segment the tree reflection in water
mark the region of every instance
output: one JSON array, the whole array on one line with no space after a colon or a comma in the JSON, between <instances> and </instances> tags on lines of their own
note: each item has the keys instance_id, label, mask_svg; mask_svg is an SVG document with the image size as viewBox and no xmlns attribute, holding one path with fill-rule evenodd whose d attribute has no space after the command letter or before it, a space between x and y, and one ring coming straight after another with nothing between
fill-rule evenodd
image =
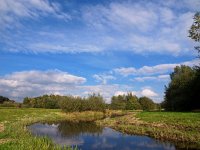
<instances>
[{"instance_id":1,"label":"tree reflection in water","mask_svg":"<svg viewBox=\"0 0 200 150\"><path fill-rule=\"evenodd\" d=\"M63 137L74 137L79 136L83 134L91 134L89 135L97 136L101 134L103 130L103 128L99 126L98 126L93 122L86 122L80 121L82 122L74 122L64 121L59 123L58 127L57 127L60 133Z\"/></svg>"}]
</instances>

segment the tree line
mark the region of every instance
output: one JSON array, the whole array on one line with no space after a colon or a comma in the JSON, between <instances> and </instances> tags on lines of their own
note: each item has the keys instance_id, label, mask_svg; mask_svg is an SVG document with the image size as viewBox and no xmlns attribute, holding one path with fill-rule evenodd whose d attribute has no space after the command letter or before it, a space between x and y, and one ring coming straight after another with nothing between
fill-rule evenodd
<instances>
[{"instance_id":1,"label":"tree line","mask_svg":"<svg viewBox=\"0 0 200 150\"><path fill-rule=\"evenodd\" d=\"M70 96L51 95L45 95L33 98L29 98L29 97L24 98L23 103L26 107L41 108L47 108L52 109L61 108L63 111L68 112L73 112L78 111L76 112L87 111L104 111L106 107L106 105L104 101L102 96L99 94L93 94L83 98L82 97Z\"/></svg>"},{"instance_id":2,"label":"tree line","mask_svg":"<svg viewBox=\"0 0 200 150\"><path fill-rule=\"evenodd\" d=\"M81 97L69 96L49 95L45 95L33 98L27 98L29 97L24 98L23 104L27 107L40 108L48 108L52 109L61 108L63 111L68 112L72 112L79 111L77 112L86 111L105 111L105 109L110 109L119 110L117 109L124 110L145 110L149 111L150 110L154 110L158 108L158 105L153 102L154 101L147 97L136 98L138 97L134 95L131 93L126 94L128 95L123 95L113 96L112 99L111 104L106 104L103 98L100 94L93 94L83 98Z\"/></svg>"},{"instance_id":3,"label":"tree line","mask_svg":"<svg viewBox=\"0 0 200 150\"><path fill-rule=\"evenodd\" d=\"M111 101L110 108L116 110L120 109L123 110L145 110L147 111L159 109L159 107L160 105L153 102L153 100L147 97L142 97L138 98L137 96L132 94L133 93L128 93L126 96L125 94L123 95L113 96Z\"/></svg>"}]
</instances>

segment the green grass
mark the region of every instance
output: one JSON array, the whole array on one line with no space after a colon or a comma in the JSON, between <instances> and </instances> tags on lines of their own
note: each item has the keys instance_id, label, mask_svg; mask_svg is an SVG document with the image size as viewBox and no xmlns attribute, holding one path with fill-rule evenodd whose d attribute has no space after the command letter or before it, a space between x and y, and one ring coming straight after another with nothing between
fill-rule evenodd
<instances>
[{"instance_id":1,"label":"green grass","mask_svg":"<svg viewBox=\"0 0 200 150\"><path fill-rule=\"evenodd\" d=\"M137 114L137 117L145 121L150 122L165 123L173 125L181 125L185 126L200 127L200 113L196 113L188 112L189 113L181 112L142 112Z\"/></svg>"},{"instance_id":2,"label":"green grass","mask_svg":"<svg viewBox=\"0 0 200 150\"><path fill-rule=\"evenodd\" d=\"M40 109L24 108L20 109L6 108L0 108L0 124L3 124L5 128L3 132L0 132L0 149L4 150L2 149L8 150L6 149L29 150L37 149L46 150L53 150L60 149L62 148L54 144L53 143L50 138L44 137L35 137L30 134L27 129L26 126L36 122L51 121L66 120L70 117L60 111L62 110L54 109ZM64 149L72 149L71 147L67 147ZM78 119L78 116L74 118L74 119ZM91 113L86 113L89 114Z\"/></svg>"},{"instance_id":3,"label":"green grass","mask_svg":"<svg viewBox=\"0 0 200 150\"><path fill-rule=\"evenodd\" d=\"M146 135L157 139L170 141L174 143L180 148L190 147L191 148L196 148L194 149L200 148L200 113L189 113L169 112L129 112L129 114L121 117L118 117L110 119L106 119L103 121L97 121L97 123L110 127L125 133L141 135Z\"/></svg>"}]
</instances>

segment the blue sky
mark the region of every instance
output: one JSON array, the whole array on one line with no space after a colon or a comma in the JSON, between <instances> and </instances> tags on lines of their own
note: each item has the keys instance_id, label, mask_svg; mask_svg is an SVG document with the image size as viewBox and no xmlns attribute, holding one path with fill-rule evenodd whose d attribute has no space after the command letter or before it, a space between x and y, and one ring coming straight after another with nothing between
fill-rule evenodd
<instances>
[{"instance_id":1,"label":"blue sky","mask_svg":"<svg viewBox=\"0 0 200 150\"><path fill-rule=\"evenodd\" d=\"M108 103L112 95L123 94L127 92L132 92L138 96L147 96L152 98L156 102L162 102L164 93L164 86L169 83L169 74L175 66L183 64L193 66L198 63L194 49L195 43L187 37L194 13L200 9L200 0L169 0L165 1L149 0L68 0L17 0L0 0L0 94L19 101L28 96L32 97L47 94L73 95L86 96L92 92L101 93Z\"/></svg>"}]
</instances>

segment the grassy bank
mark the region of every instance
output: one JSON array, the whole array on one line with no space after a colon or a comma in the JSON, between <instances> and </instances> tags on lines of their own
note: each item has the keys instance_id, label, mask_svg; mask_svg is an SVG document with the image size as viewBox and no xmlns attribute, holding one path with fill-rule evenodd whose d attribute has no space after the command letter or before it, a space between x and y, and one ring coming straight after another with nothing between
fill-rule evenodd
<instances>
[{"instance_id":1,"label":"grassy bank","mask_svg":"<svg viewBox=\"0 0 200 150\"><path fill-rule=\"evenodd\" d=\"M146 135L157 139L171 141L176 144L180 149L181 147L188 148L186 147L195 148L200 148L200 113L188 113L168 112L129 112L126 116L117 117L109 119L105 119L102 121L98 121L96 122L102 125L107 126L108 126L117 130L121 131L125 133L141 135Z\"/></svg>"},{"instance_id":2,"label":"grassy bank","mask_svg":"<svg viewBox=\"0 0 200 150\"><path fill-rule=\"evenodd\" d=\"M89 120L87 121L104 118L103 113L99 112L88 112L80 113L66 114L61 112L61 110L55 109L39 109L25 108L21 109L13 108L0 108L0 149L15 149L22 150L27 149L25 150L40 149L44 150L47 149L49 150L54 149L62 149L58 146L54 145L52 141L50 139L43 137L44 138L34 137L27 131L26 126L36 122L50 121L69 120ZM68 149L72 149L70 148L65 148Z\"/></svg>"}]
</instances>

